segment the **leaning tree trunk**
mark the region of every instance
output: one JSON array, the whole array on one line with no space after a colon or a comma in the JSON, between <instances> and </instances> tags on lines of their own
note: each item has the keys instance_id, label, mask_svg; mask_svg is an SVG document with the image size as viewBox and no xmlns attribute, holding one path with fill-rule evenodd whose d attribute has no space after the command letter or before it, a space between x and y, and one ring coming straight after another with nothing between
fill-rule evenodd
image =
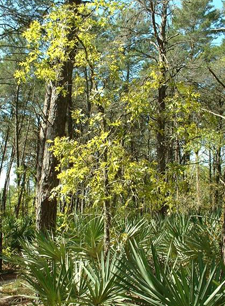
<instances>
[{"instance_id":1,"label":"leaning tree trunk","mask_svg":"<svg viewBox=\"0 0 225 306\"><path fill-rule=\"evenodd\" d=\"M77 46L75 46L72 50L68 51L68 60L62 64L61 72L57 81L51 82L47 85L47 89L44 106L44 117L40 127L38 156L37 167L37 182L36 205L36 226L39 231L54 230L56 226L57 204L57 198L51 198L51 190L58 185L57 173L55 169L57 164L57 161L53 154L53 152L49 150L51 145L50 145L49 141L54 141L55 138L65 136L66 118L67 120L68 109L71 99L72 76L74 64L74 59ZM77 29L72 28L68 36L68 40L74 40L73 36ZM74 4L79 5L82 0L69 0L69 4ZM66 94L62 91L58 92L58 88L66 89Z\"/></svg>"}]
</instances>

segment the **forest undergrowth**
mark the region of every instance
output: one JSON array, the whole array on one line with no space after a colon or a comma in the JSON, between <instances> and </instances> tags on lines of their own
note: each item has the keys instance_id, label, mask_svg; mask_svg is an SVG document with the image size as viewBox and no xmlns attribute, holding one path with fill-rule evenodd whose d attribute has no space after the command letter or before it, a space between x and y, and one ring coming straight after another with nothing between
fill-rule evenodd
<instances>
[{"instance_id":1,"label":"forest undergrowth","mask_svg":"<svg viewBox=\"0 0 225 306\"><path fill-rule=\"evenodd\" d=\"M111 232L111 244L109 254L104 254L104 222L102 216L84 215L71 216L66 224L62 222L54 236L50 235L38 234L33 231L31 236L28 235L26 240L18 240L17 250L10 260L15 265L19 268L19 276L30 288L30 296L33 300L33 305L59 306L68 305L150 305L183 306L224 305L225 301L224 282L225 284L224 267L221 261L220 241L221 233L221 221L217 213L200 215L172 215L165 218L147 216L143 217L114 217Z\"/></svg>"}]
</instances>

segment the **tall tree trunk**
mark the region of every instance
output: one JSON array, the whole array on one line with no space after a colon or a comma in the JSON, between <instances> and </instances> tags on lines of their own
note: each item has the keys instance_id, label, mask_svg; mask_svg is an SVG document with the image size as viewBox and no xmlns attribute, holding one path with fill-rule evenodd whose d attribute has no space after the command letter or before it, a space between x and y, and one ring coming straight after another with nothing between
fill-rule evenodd
<instances>
[{"instance_id":1,"label":"tall tree trunk","mask_svg":"<svg viewBox=\"0 0 225 306\"><path fill-rule=\"evenodd\" d=\"M26 135L24 140L23 147L21 154L21 164L24 164L25 162L25 156L27 144L29 132L30 130L30 124L31 122L29 118L27 125Z\"/></svg>"},{"instance_id":2,"label":"tall tree trunk","mask_svg":"<svg viewBox=\"0 0 225 306\"><path fill-rule=\"evenodd\" d=\"M109 184L108 167L108 149L107 144L103 153L104 169L103 177L104 185L104 201L103 205L104 221L104 258L106 259L110 249L110 245L111 237L110 233L111 229L111 205L110 188ZM105 111L104 107L100 106L98 106L99 110L102 114L103 116L102 125L101 127L104 132L107 132L107 122L104 116Z\"/></svg>"},{"instance_id":3,"label":"tall tree trunk","mask_svg":"<svg viewBox=\"0 0 225 306\"><path fill-rule=\"evenodd\" d=\"M20 87L18 84L16 92L15 105L15 149L16 165L17 169L19 168L20 164L20 160L19 143L19 97ZM20 175L18 171L17 172L17 186L19 189L20 181Z\"/></svg>"},{"instance_id":4,"label":"tall tree trunk","mask_svg":"<svg viewBox=\"0 0 225 306\"><path fill-rule=\"evenodd\" d=\"M5 214L6 206L7 197L7 193L9 185L10 179L10 175L14 159L15 153L14 148L12 148L11 154L7 170L5 181L2 194L2 208L3 214Z\"/></svg>"},{"instance_id":5,"label":"tall tree trunk","mask_svg":"<svg viewBox=\"0 0 225 306\"><path fill-rule=\"evenodd\" d=\"M39 140L38 168L37 177L36 215L37 227L38 230L42 230L47 229L47 230L54 229L56 225L57 202L56 198L50 199L52 189L57 186L58 182L57 175L55 168L57 164L57 161L50 149L49 140L53 141L57 136L61 137L65 135L65 128L68 105L68 100L61 93L57 94L57 84L50 83L48 86L45 102L45 112L44 110L45 118L41 128ZM64 70L62 78L65 82L67 76L64 74L67 70ZM69 77L72 83L72 72ZM65 86L65 84L61 84L61 86Z\"/></svg>"},{"instance_id":6,"label":"tall tree trunk","mask_svg":"<svg viewBox=\"0 0 225 306\"><path fill-rule=\"evenodd\" d=\"M24 171L23 173L22 180L19 193L17 206L15 208L15 212L16 218L18 218L20 210L22 199L25 189L26 177L26 168L24 164Z\"/></svg>"},{"instance_id":7,"label":"tall tree trunk","mask_svg":"<svg viewBox=\"0 0 225 306\"><path fill-rule=\"evenodd\" d=\"M199 150L195 151L195 156L196 172L196 194L197 206L198 210L200 210L201 202L200 185L200 173L199 156L199 151L197 151Z\"/></svg>"},{"instance_id":8,"label":"tall tree trunk","mask_svg":"<svg viewBox=\"0 0 225 306\"><path fill-rule=\"evenodd\" d=\"M221 250L222 260L225 267L225 206L223 206L222 217L223 220L222 225L222 240L221 244L222 244Z\"/></svg>"},{"instance_id":9,"label":"tall tree trunk","mask_svg":"<svg viewBox=\"0 0 225 306\"><path fill-rule=\"evenodd\" d=\"M215 156L215 184L216 182L215 191L215 203L216 207L221 209L222 201L222 196L220 190L220 181L222 174L221 157L221 148L220 145L216 151Z\"/></svg>"},{"instance_id":10,"label":"tall tree trunk","mask_svg":"<svg viewBox=\"0 0 225 306\"><path fill-rule=\"evenodd\" d=\"M17 205L16 204L15 211L16 217L18 218L21 205L21 203L25 189L26 183L26 174L27 168L24 161L25 157L26 145L27 145L28 135L30 127L30 119L28 122L26 134L23 146L23 149L21 153L20 164L23 165L23 172L22 176L20 173L19 182L18 191L19 193Z\"/></svg>"},{"instance_id":11,"label":"tall tree trunk","mask_svg":"<svg viewBox=\"0 0 225 306\"><path fill-rule=\"evenodd\" d=\"M85 76L86 88L86 92L87 108L87 114L90 119L91 113L91 108L90 97L91 89L90 87L92 86L89 86L89 83L88 70L86 66L84 72Z\"/></svg>"},{"instance_id":12,"label":"tall tree trunk","mask_svg":"<svg viewBox=\"0 0 225 306\"><path fill-rule=\"evenodd\" d=\"M209 183L209 196L210 206L214 211L215 207L213 207L213 193L212 178L212 152L210 147L209 152L209 181L208 179Z\"/></svg>"},{"instance_id":13,"label":"tall tree trunk","mask_svg":"<svg viewBox=\"0 0 225 306\"><path fill-rule=\"evenodd\" d=\"M8 142L9 134L10 129L9 126L8 126L5 139L2 151L2 153L0 165L0 175L1 177L2 168L3 170L3 165L5 158L7 147Z\"/></svg>"},{"instance_id":14,"label":"tall tree trunk","mask_svg":"<svg viewBox=\"0 0 225 306\"><path fill-rule=\"evenodd\" d=\"M160 82L158 90L157 116L157 127L156 140L157 144L156 148L157 154L158 170L160 174L164 176L166 172L166 159L167 155L166 132L166 124L165 111L166 107L165 100L167 96L167 87L166 83L167 67L166 51L167 45L167 39L166 34L167 28L168 8L169 0L162 1L161 12L160 16L161 20L160 25L158 25L156 7L157 3L152 0L150 2L150 9L151 15L154 34L157 44L159 60L158 64L160 72ZM162 204L162 208L160 210L160 214L165 215L168 208L166 204Z\"/></svg>"},{"instance_id":15,"label":"tall tree trunk","mask_svg":"<svg viewBox=\"0 0 225 306\"><path fill-rule=\"evenodd\" d=\"M2 255L3 253L3 229L2 225L3 217L3 210L2 199L0 195L0 272L2 271L3 265Z\"/></svg>"},{"instance_id":16,"label":"tall tree trunk","mask_svg":"<svg viewBox=\"0 0 225 306\"><path fill-rule=\"evenodd\" d=\"M165 120L164 116L165 108L165 104L166 90L165 86L163 86L159 88L158 93L159 94L158 99L158 105L159 113L157 121L157 155L158 167L159 173L164 175L166 170L166 156L167 150L165 138Z\"/></svg>"},{"instance_id":17,"label":"tall tree trunk","mask_svg":"<svg viewBox=\"0 0 225 306\"><path fill-rule=\"evenodd\" d=\"M111 205L109 187L108 169L107 166L108 156L107 149L105 149L104 157L104 161L106 164L104 170L104 187L105 191L104 210L104 243L105 259L107 256L110 248L110 244L111 236L110 238L111 220Z\"/></svg>"},{"instance_id":18,"label":"tall tree trunk","mask_svg":"<svg viewBox=\"0 0 225 306\"><path fill-rule=\"evenodd\" d=\"M56 82L50 82L47 86L47 91L44 106L44 118L41 124L39 139L39 147L37 169L37 182L36 205L36 226L39 231L50 230L54 230L56 226L57 204L57 198L51 198L51 190L58 185L57 173L55 169L57 164L57 161L53 154L53 152L49 150L50 148L49 140L53 142L56 137L61 137L66 135L65 130L68 113L68 108L71 104L72 82L72 77L75 55L77 46L75 46L73 50L68 51L68 60L62 64L61 72ZM67 38L72 41L76 29L72 28ZM69 4L74 4L79 5L82 0L69 0ZM66 91L66 95L63 91L58 92L58 88L62 88Z\"/></svg>"}]
</instances>

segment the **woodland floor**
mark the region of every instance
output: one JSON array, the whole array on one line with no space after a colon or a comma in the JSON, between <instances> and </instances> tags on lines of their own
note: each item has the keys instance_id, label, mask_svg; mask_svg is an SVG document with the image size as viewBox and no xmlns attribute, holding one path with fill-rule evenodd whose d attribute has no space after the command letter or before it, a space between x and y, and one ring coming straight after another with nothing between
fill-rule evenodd
<instances>
[{"instance_id":1,"label":"woodland floor","mask_svg":"<svg viewBox=\"0 0 225 306\"><path fill-rule=\"evenodd\" d=\"M29 297L29 296L31 292L30 291L17 275L14 271L10 271L0 274L0 306L17 305L15 306L26 305L33 305L30 303L31 299Z\"/></svg>"}]
</instances>

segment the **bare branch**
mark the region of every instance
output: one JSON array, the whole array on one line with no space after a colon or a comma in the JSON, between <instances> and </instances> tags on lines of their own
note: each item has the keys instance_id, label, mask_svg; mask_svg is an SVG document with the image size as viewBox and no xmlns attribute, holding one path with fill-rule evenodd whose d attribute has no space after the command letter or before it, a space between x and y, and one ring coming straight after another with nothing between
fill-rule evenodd
<instances>
[{"instance_id":1,"label":"bare branch","mask_svg":"<svg viewBox=\"0 0 225 306\"><path fill-rule=\"evenodd\" d=\"M224 88L225 88L225 84L220 80L213 70L209 67L208 68L208 69L210 72L221 86Z\"/></svg>"},{"instance_id":2,"label":"bare branch","mask_svg":"<svg viewBox=\"0 0 225 306\"><path fill-rule=\"evenodd\" d=\"M201 108L202 110L209 113L214 115L223 119L225 119L225 116L218 114L210 110L203 108Z\"/></svg>"}]
</instances>

